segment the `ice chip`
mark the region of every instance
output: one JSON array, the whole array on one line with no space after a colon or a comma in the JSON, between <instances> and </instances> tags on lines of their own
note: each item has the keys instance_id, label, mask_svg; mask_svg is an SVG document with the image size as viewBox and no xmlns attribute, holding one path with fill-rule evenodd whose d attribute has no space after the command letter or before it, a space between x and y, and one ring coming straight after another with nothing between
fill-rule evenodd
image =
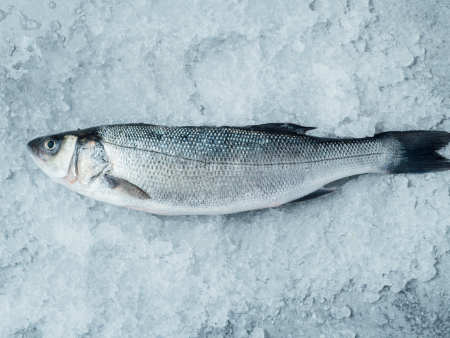
<instances>
[{"instance_id":1,"label":"ice chip","mask_svg":"<svg viewBox=\"0 0 450 338\"><path fill-rule=\"evenodd\" d=\"M263 338L265 337L264 332L265 331L261 328L257 327L256 326L253 330L251 335L250 338Z\"/></svg>"},{"instance_id":2,"label":"ice chip","mask_svg":"<svg viewBox=\"0 0 450 338\"><path fill-rule=\"evenodd\" d=\"M165 255L169 254L172 250L173 245L169 242L161 241L157 239L157 240L152 241L150 245L151 249L155 254L160 255Z\"/></svg>"},{"instance_id":3,"label":"ice chip","mask_svg":"<svg viewBox=\"0 0 450 338\"><path fill-rule=\"evenodd\" d=\"M50 24L50 30L54 32L58 31L61 27L61 25L57 20L53 20Z\"/></svg>"},{"instance_id":4,"label":"ice chip","mask_svg":"<svg viewBox=\"0 0 450 338\"><path fill-rule=\"evenodd\" d=\"M18 14L20 18L20 24L23 30L33 30L38 29L40 28L42 24L39 22L35 20L30 19L20 11L17 11Z\"/></svg>"},{"instance_id":5,"label":"ice chip","mask_svg":"<svg viewBox=\"0 0 450 338\"><path fill-rule=\"evenodd\" d=\"M366 46L366 42L363 40L360 40L356 41L354 45L356 49L359 53L363 53L365 50Z\"/></svg>"},{"instance_id":6,"label":"ice chip","mask_svg":"<svg viewBox=\"0 0 450 338\"><path fill-rule=\"evenodd\" d=\"M437 151L439 154L446 158L450 159L450 145L448 145L443 148ZM446 127L450 127L450 122L449 120L446 124Z\"/></svg>"},{"instance_id":7,"label":"ice chip","mask_svg":"<svg viewBox=\"0 0 450 338\"><path fill-rule=\"evenodd\" d=\"M344 329L336 333L338 334L333 336L333 337L340 338L354 338L356 337L356 333L352 330L350 329Z\"/></svg>"},{"instance_id":8,"label":"ice chip","mask_svg":"<svg viewBox=\"0 0 450 338\"><path fill-rule=\"evenodd\" d=\"M388 53L390 57L392 57L397 64L401 67L406 67L410 65L414 60L414 58L410 51L405 47L393 47Z\"/></svg>"},{"instance_id":9,"label":"ice chip","mask_svg":"<svg viewBox=\"0 0 450 338\"><path fill-rule=\"evenodd\" d=\"M373 303L380 299L380 295L377 293L368 292L364 292L363 295L363 301L369 303Z\"/></svg>"},{"instance_id":10,"label":"ice chip","mask_svg":"<svg viewBox=\"0 0 450 338\"><path fill-rule=\"evenodd\" d=\"M343 318L350 317L351 313L351 311L349 307L345 306L341 307L333 306L330 309L330 311L331 315L337 319L341 319Z\"/></svg>"},{"instance_id":11,"label":"ice chip","mask_svg":"<svg viewBox=\"0 0 450 338\"><path fill-rule=\"evenodd\" d=\"M0 10L0 22L4 20L9 15L10 14L4 11Z\"/></svg>"},{"instance_id":12,"label":"ice chip","mask_svg":"<svg viewBox=\"0 0 450 338\"><path fill-rule=\"evenodd\" d=\"M54 1L50 1L49 4L49 8L54 9L56 8L56 3Z\"/></svg>"},{"instance_id":13,"label":"ice chip","mask_svg":"<svg viewBox=\"0 0 450 338\"><path fill-rule=\"evenodd\" d=\"M5 116L1 116L0 114L0 128L6 128L8 125L8 120Z\"/></svg>"},{"instance_id":14,"label":"ice chip","mask_svg":"<svg viewBox=\"0 0 450 338\"><path fill-rule=\"evenodd\" d=\"M305 49L305 45L301 42L300 41L296 41L292 44L292 48L296 51L300 53Z\"/></svg>"}]
</instances>

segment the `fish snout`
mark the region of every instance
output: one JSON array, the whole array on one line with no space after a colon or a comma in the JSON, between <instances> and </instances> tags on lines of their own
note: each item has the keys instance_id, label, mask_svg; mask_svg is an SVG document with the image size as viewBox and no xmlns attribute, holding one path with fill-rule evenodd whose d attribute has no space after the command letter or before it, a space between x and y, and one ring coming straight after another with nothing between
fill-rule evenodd
<instances>
[{"instance_id":1,"label":"fish snout","mask_svg":"<svg viewBox=\"0 0 450 338\"><path fill-rule=\"evenodd\" d=\"M33 140L27 143L27 149L35 160L39 160L44 161L47 159L44 155L43 148L42 146L43 142L42 137Z\"/></svg>"}]
</instances>

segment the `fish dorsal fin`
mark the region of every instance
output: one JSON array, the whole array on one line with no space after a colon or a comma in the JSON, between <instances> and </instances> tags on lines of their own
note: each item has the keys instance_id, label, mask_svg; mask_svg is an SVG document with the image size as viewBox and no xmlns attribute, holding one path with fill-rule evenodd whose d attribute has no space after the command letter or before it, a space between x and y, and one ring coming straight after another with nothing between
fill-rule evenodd
<instances>
[{"instance_id":1,"label":"fish dorsal fin","mask_svg":"<svg viewBox=\"0 0 450 338\"><path fill-rule=\"evenodd\" d=\"M111 189L115 189L133 197L139 199L150 199L150 196L144 191L140 188L126 180L106 174L105 173L104 177L108 183Z\"/></svg>"},{"instance_id":2,"label":"fish dorsal fin","mask_svg":"<svg viewBox=\"0 0 450 338\"><path fill-rule=\"evenodd\" d=\"M313 199L318 197L327 195L332 193L337 189L335 188L321 188L315 191L296 200L292 201L293 202L299 202L308 200Z\"/></svg>"},{"instance_id":3,"label":"fish dorsal fin","mask_svg":"<svg viewBox=\"0 0 450 338\"><path fill-rule=\"evenodd\" d=\"M303 135L310 130L316 129L316 127L306 127L294 124L288 123L267 123L269 124L253 125L242 128L244 129L258 131L264 131L272 133L277 133L297 135Z\"/></svg>"}]
</instances>

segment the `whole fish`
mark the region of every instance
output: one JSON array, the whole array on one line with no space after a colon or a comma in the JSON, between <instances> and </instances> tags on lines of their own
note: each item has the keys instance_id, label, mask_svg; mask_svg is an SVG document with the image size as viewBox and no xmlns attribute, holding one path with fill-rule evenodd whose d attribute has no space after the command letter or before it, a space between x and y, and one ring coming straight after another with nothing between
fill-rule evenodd
<instances>
[{"instance_id":1,"label":"whole fish","mask_svg":"<svg viewBox=\"0 0 450 338\"><path fill-rule=\"evenodd\" d=\"M143 124L126 124L96 127L37 138L28 143L28 148L39 167L53 180L81 194L105 202L157 214L176 215L225 214L278 206L293 201L302 201L331 193L336 188L323 188L326 184L348 176L369 173L420 173L450 170L450 161L435 152L450 143L450 133L439 131L384 132L371 137L355 139L332 139L307 136L306 132L314 128L290 124L267 124L244 127L171 127Z\"/></svg>"}]
</instances>

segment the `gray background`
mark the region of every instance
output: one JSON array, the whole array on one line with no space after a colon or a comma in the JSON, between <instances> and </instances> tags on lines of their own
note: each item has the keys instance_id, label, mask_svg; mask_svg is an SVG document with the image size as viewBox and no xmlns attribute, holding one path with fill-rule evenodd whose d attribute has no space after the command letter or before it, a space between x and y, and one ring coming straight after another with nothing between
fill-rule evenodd
<instances>
[{"instance_id":1,"label":"gray background","mask_svg":"<svg viewBox=\"0 0 450 338\"><path fill-rule=\"evenodd\" d=\"M37 136L103 124L138 122L171 125L239 125L285 122L318 127L312 135L336 137L362 137L386 130L450 130L449 67L450 2L446 1L331 0L289 1L70 1L0 0L0 337L450 337L449 314L449 174L359 176L341 183L337 192L321 199L235 215L207 217L161 217L96 202L57 185L38 169L26 152L26 142Z\"/></svg>"}]
</instances>

